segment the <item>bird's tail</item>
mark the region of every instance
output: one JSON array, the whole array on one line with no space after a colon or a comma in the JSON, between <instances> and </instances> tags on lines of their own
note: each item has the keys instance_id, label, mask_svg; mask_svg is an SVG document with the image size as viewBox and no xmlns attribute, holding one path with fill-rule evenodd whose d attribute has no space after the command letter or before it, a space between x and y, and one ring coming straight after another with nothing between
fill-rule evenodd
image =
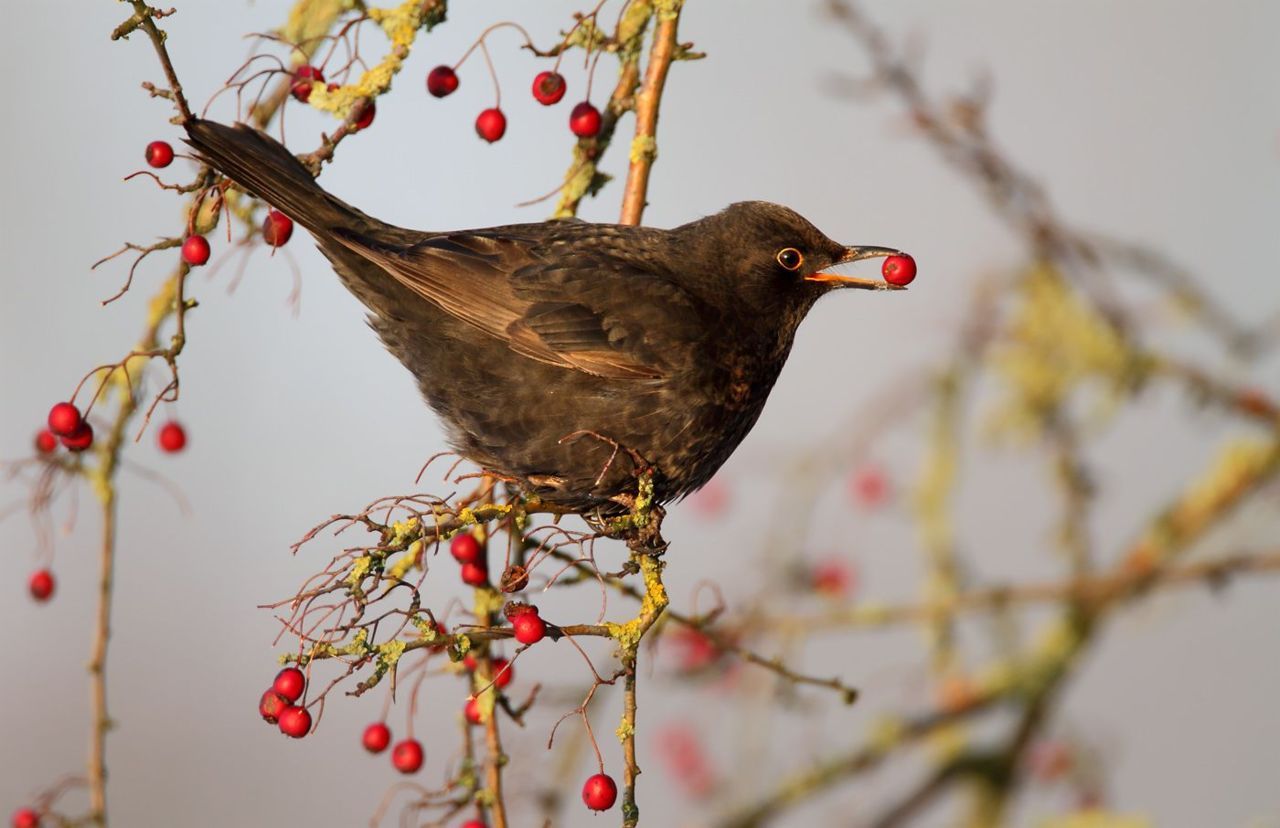
<instances>
[{"instance_id":1,"label":"bird's tail","mask_svg":"<svg viewBox=\"0 0 1280 828\"><path fill-rule=\"evenodd\" d=\"M282 144L264 133L241 123L233 127L212 121L194 118L187 122L188 143L206 162L247 191L259 197L314 233L349 228L357 217L366 218L351 207L322 189L309 172Z\"/></svg>"}]
</instances>

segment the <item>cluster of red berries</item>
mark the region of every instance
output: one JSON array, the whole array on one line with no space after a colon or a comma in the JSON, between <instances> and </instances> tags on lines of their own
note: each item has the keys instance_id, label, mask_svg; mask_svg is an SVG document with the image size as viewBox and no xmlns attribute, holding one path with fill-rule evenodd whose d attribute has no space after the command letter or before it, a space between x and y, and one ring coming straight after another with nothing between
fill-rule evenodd
<instances>
[{"instance_id":1,"label":"cluster of red berries","mask_svg":"<svg viewBox=\"0 0 1280 828\"><path fill-rule=\"evenodd\" d=\"M460 572L463 582L474 587L480 587L489 583L489 575L484 551L474 535L465 532L457 535L452 539L450 546L450 552L461 566Z\"/></svg>"},{"instance_id":2,"label":"cluster of red berries","mask_svg":"<svg viewBox=\"0 0 1280 828\"><path fill-rule=\"evenodd\" d=\"M260 698L259 713L268 724L277 724L281 732L293 738L303 738L310 732L312 724L311 715L305 707L296 704L305 691L306 679L302 671L295 667L281 669L270 686Z\"/></svg>"},{"instance_id":3,"label":"cluster of red berries","mask_svg":"<svg viewBox=\"0 0 1280 828\"><path fill-rule=\"evenodd\" d=\"M562 75L554 71L544 71L535 76L532 86L532 96L542 105L551 106L563 99L567 89L567 82ZM602 116L599 110L587 100L576 104L570 114L569 125L574 135L580 138L592 138L599 134L602 124ZM476 118L475 129L480 138L490 143L498 142L505 134L508 120L499 107L484 109ZM427 75L426 86L429 93L436 98L446 97L458 89L460 81L454 68L443 64L432 69Z\"/></svg>"},{"instance_id":4,"label":"cluster of red berries","mask_svg":"<svg viewBox=\"0 0 1280 828\"><path fill-rule=\"evenodd\" d=\"M33 809L29 808L21 808L12 813L11 819L11 824L12 828L39 828L41 820L39 813Z\"/></svg>"},{"instance_id":5,"label":"cluster of red berries","mask_svg":"<svg viewBox=\"0 0 1280 828\"><path fill-rule=\"evenodd\" d=\"M297 100L304 103L309 101L315 84L325 82L323 71L318 67L311 65L305 64L296 68L292 74L293 82L291 88L291 94ZM368 128L372 123L376 114L376 104L372 99L364 101L356 112L351 126L356 132ZM338 88L338 84L329 82L326 86L327 90L332 91Z\"/></svg>"},{"instance_id":6,"label":"cluster of red berries","mask_svg":"<svg viewBox=\"0 0 1280 828\"><path fill-rule=\"evenodd\" d=\"M424 762L424 751L420 742L413 738L409 738L398 743L392 748L391 759L393 766L402 773L411 774L419 770ZM390 729L384 722L375 722L366 727L362 736L362 745L370 754L380 754L390 745L392 736Z\"/></svg>"},{"instance_id":7,"label":"cluster of red berries","mask_svg":"<svg viewBox=\"0 0 1280 828\"><path fill-rule=\"evenodd\" d=\"M38 454L45 455L53 453L57 448L59 441L70 451L81 452L89 448L93 442L93 429L74 404L69 402L61 402L54 405L48 414L48 428L37 433L34 443ZM176 453L182 451L188 442L184 427L176 421L170 421L159 429L157 440L159 446L165 453Z\"/></svg>"},{"instance_id":8,"label":"cluster of red berries","mask_svg":"<svg viewBox=\"0 0 1280 828\"><path fill-rule=\"evenodd\" d=\"M60 438L62 445L72 452L82 452L92 445L94 437L93 428L72 402L59 402L52 407L47 418L48 431L37 434L36 443L37 449L42 453L49 453L57 447L52 437Z\"/></svg>"}]
</instances>

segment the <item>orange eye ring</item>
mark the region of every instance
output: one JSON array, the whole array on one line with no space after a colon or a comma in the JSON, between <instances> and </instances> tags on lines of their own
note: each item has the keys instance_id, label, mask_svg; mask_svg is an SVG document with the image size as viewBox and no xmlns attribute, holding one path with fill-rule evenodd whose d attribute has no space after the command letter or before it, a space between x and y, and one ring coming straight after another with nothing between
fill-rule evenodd
<instances>
[{"instance_id":1,"label":"orange eye ring","mask_svg":"<svg viewBox=\"0 0 1280 828\"><path fill-rule=\"evenodd\" d=\"M796 271L800 269L803 264L804 258L802 253L794 247L788 247L779 251L776 256L776 260L780 266L789 271Z\"/></svg>"}]
</instances>

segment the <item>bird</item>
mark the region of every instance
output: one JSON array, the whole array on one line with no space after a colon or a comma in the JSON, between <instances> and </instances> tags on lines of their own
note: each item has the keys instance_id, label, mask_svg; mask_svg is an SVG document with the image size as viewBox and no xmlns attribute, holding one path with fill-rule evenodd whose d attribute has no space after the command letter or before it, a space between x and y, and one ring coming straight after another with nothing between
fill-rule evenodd
<instances>
[{"instance_id":1,"label":"bird","mask_svg":"<svg viewBox=\"0 0 1280 828\"><path fill-rule=\"evenodd\" d=\"M468 230L432 232L401 228L372 218L327 192L284 145L254 128L192 117L185 125L188 143L205 163L307 229L347 289L369 310L368 322L388 350L414 377L426 401L443 422L451 448L483 469L544 503L569 512L613 514L634 503L641 471L649 476L653 501L660 505L680 499L706 484L754 427L792 347L797 328L817 300L836 289L898 289L894 284L831 272L835 266L864 259L902 255L896 248L838 244L789 207L760 201L737 202L719 212L670 229L560 219Z\"/></svg>"}]
</instances>

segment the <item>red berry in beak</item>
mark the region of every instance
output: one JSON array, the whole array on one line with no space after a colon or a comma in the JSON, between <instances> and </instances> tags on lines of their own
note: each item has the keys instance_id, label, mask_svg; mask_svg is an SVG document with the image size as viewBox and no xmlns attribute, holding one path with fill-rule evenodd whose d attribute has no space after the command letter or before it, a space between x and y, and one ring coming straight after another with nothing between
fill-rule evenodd
<instances>
[{"instance_id":1,"label":"red berry in beak","mask_svg":"<svg viewBox=\"0 0 1280 828\"><path fill-rule=\"evenodd\" d=\"M900 255L887 257L882 266L882 277L890 284L897 286L905 286L914 280L916 273L916 264L913 258L907 255Z\"/></svg>"}]
</instances>

